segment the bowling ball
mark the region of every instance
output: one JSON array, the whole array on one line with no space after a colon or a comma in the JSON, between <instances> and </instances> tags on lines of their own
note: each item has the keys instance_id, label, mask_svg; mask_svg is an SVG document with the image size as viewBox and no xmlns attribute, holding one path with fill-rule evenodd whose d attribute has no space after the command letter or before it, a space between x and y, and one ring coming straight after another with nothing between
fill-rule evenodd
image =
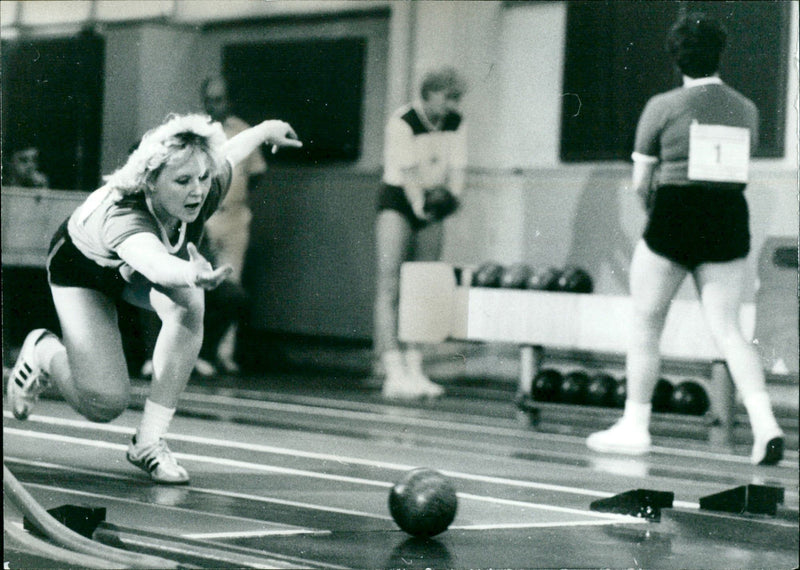
<instances>
[{"instance_id":1,"label":"bowling ball","mask_svg":"<svg viewBox=\"0 0 800 570\"><path fill-rule=\"evenodd\" d=\"M674 389L670 401L670 408L674 413L694 415L702 415L708 411L710 407L710 400L704 387L698 382L691 380L686 380L677 384Z\"/></svg>"},{"instance_id":2,"label":"bowling ball","mask_svg":"<svg viewBox=\"0 0 800 570\"><path fill-rule=\"evenodd\" d=\"M558 281L561 273L559 269L552 267L539 271L534 271L527 281L527 288L532 290L555 291L558 287Z\"/></svg>"},{"instance_id":3,"label":"bowling ball","mask_svg":"<svg viewBox=\"0 0 800 570\"><path fill-rule=\"evenodd\" d=\"M530 266L524 263L516 263L506 267L501 275L500 286L504 288L509 288L522 289L526 288L527 282L533 270Z\"/></svg>"},{"instance_id":4,"label":"bowling ball","mask_svg":"<svg viewBox=\"0 0 800 570\"><path fill-rule=\"evenodd\" d=\"M613 395L613 407L618 408L624 408L625 402L627 395L627 387L626 378L623 377L619 379L616 385Z\"/></svg>"},{"instance_id":5,"label":"bowling ball","mask_svg":"<svg viewBox=\"0 0 800 570\"><path fill-rule=\"evenodd\" d=\"M480 287L490 287L495 288L499 286L504 270L503 265L493 262L484 262L473 275L473 286Z\"/></svg>"},{"instance_id":6,"label":"bowling ball","mask_svg":"<svg viewBox=\"0 0 800 570\"><path fill-rule=\"evenodd\" d=\"M674 385L664 378L660 378L655 386L652 399L652 409L653 411L662 413L671 411L671 400L674 389Z\"/></svg>"},{"instance_id":7,"label":"bowling ball","mask_svg":"<svg viewBox=\"0 0 800 570\"><path fill-rule=\"evenodd\" d=\"M558 396L560 402L571 404L581 404L585 403L587 390L590 380L590 376L585 372L581 370L576 370L565 374L562 380Z\"/></svg>"},{"instance_id":8,"label":"bowling ball","mask_svg":"<svg viewBox=\"0 0 800 570\"><path fill-rule=\"evenodd\" d=\"M532 395L535 401L548 402L556 401L563 377L561 373L557 370L548 368L543 368L534 377L532 385Z\"/></svg>"},{"instance_id":9,"label":"bowling ball","mask_svg":"<svg viewBox=\"0 0 800 570\"><path fill-rule=\"evenodd\" d=\"M454 213L459 208L459 201L457 197L445 187L440 186L424 190L424 200L423 211L427 214L434 220L440 220Z\"/></svg>"},{"instance_id":10,"label":"bowling ball","mask_svg":"<svg viewBox=\"0 0 800 570\"><path fill-rule=\"evenodd\" d=\"M562 272L558 279L557 290L565 292L578 293L591 293L593 290L593 282L590 275L584 270L578 267L567 267Z\"/></svg>"},{"instance_id":11,"label":"bowling ball","mask_svg":"<svg viewBox=\"0 0 800 570\"><path fill-rule=\"evenodd\" d=\"M454 485L450 480L437 471L426 468L416 468L406 473L391 489L389 497L389 508L391 516L400 528L409 534L419 537L432 537L446 530L454 519L457 508L457 497Z\"/></svg>"},{"instance_id":12,"label":"bowling ball","mask_svg":"<svg viewBox=\"0 0 800 570\"><path fill-rule=\"evenodd\" d=\"M596 373L591 379L586 390L586 402L588 405L609 407L614 405L615 393L617 386L617 380L612 376L605 373Z\"/></svg>"}]
</instances>

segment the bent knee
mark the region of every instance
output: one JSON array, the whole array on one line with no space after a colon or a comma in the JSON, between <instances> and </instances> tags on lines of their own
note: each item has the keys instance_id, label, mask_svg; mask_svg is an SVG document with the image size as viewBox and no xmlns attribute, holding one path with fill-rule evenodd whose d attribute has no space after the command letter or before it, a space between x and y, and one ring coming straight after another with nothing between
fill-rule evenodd
<instances>
[{"instance_id":1,"label":"bent knee","mask_svg":"<svg viewBox=\"0 0 800 570\"><path fill-rule=\"evenodd\" d=\"M79 412L92 422L105 423L112 421L121 415L128 407L130 399L128 391L117 393L83 393Z\"/></svg>"}]
</instances>

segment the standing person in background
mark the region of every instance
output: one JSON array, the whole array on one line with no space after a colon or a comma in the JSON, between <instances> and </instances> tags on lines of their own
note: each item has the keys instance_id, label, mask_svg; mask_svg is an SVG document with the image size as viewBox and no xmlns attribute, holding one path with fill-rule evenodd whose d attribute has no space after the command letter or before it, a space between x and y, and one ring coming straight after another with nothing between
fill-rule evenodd
<instances>
[{"instance_id":1,"label":"standing person in background","mask_svg":"<svg viewBox=\"0 0 800 570\"><path fill-rule=\"evenodd\" d=\"M199 254L194 244L201 240L205 223L218 207L228 191L233 167L266 142L274 146L302 147L290 125L281 121L265 121L228 140L219 124L203 115L171 116L165 123L147 133L122 167L106 179L105 185L91 194L58 229L52 241L47 260L48 279L63 338L41 328L28 333L7 384L7 401L17 419L27 419L43 389L52 384L73 408L93 422L110 422L128 408L131 389L118 321L118 306L122 301L156 312L161 322L153 356L153 378L140 423L127 449L127 461L147 472L156 483L186 484L190 476L177 462L164 440L180 397L187 384L202 343L205 291L218 287L233 269L227 266L215 268Z\"/></svg>"},{"instance_id":2,"label":"standing person in background","mask_svg":"<svg viewBox=\"0 0 800 570\"><path fill-rule=\"evenodd\" d=\"M33 188L45 188L49 187L49 179L44 173L40 171L39 160L39 151L37 147L29 145L20 148L10 153L10 158L2 173L2 181L3 185Z\"/></svg>"},{"instance_id":3,"label":"standing person in background","mask_svg":"<svg viewBox=\"0 0 800 570\"><path fill-rule=\"evenodd\" d=\"M206 333L197 371L207 375L213 374L215 366L225 373L237 373L240 369L235 357L238 322L246 307L247 295L242 286L242 274L249 243L252 214L248 201L249 191L257 187L268 167L260 150L256 149L234 168L229 192L221 206L206 224L206 240L201 250L213 263L232 266L233 270L228 279L215 290L207 295ZM212 119L221 123L227 137L231 138L250 127L246 122L231 114L226 81L220 77L209 77L204 80L201 87L201 94L205 110Z\"/></svg>"},{"instance_id":4,"label":"standing person in background","mask_svg":"<svg viewBox=\"0 0 800 570\"><path fill-rule=\"evenodd\" d=\"M385 398L406 398L437 397L443 394L442 387L432 382L422 371L423 356L418 346L401 347L397 336L400 268L404 261L438 260L441 254L443 237L443 219L458 207L458 198L464 187L467 158L466 131L459 106L467 85L459 73L450 67L431 71L423 77L419 99L396 110L387 122L384 147L384 172L378 202L376 226L377 288L374 306L374 346L384 378L382 393Z\"/></svg>"},{"instance_id":5,"label":"standing person in background","mask_svg":"<svg viewBox=\"0 0 800 570\"><path fill-rule=\"evenodd\" d=\"M748 154L758 143L758 110L750 100L722 82L718 75L719 60L726 43L726 32L717 21L697 12L681 17L668 34L667 49L683 76L683 86L651 98L645 107L637 127L633 157L633 186L649 215L646 229L634 252L630 272L630 285L633 308L629 348L626 361L627 399L622 419L610 429L592 434L586 444L594 451L644 455L650 448L651 401L660 370L659 342L671 301L687 274L693 277L709 328L723 355L747 411L753 433L752 463L770 465L779 462L783 455L783 434L773 413L760 360L753 346L743 337L738 319L746 260L750 247L748 206L745 197L746 173L733 175L730 168L748 164ZM727 137L716 141L711 149L730 144L731 133L739 137L736 148L726 147L745 156L737 164L723 165L714 151L704 154L700 136L709 141L723 129Z\"/></svg>"}]
</instances>

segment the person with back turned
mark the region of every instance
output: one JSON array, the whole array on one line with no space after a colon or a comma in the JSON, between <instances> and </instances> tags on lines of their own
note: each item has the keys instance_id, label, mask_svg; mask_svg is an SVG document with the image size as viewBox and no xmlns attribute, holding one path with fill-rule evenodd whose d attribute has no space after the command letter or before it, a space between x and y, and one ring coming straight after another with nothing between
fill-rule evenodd
<instances>
[{"instance_id":1,"label":"person with back turned","mask_svg":"<svg viewBox=\"0 0 800 570\"><path fill-rule=\"evenodd\" d=\"M776 465L783 457L784 435L775 418L767 391L764 372L754 347L743 336L738 321L746 259L750 249L749 217L745 191L749 158L758 141L758 111L754 103L723 82L717 72L727 38L724 28L715 20L701 13L690 13L680 18L669 31L666 48L683 76L683 86L652 97L645 106L637 126L633 158L633 185L649 215L644 234L635 249L630 270L630 292L633 307L629 346L626 360L627 398L622 419L611 428L588 436L587 446L595 451L645 455L650 448L651 399L659 376L660 363L659 342L671 301L687 274L693 278L709 329L724 358L746 409L753 433L752 464Z\"/></svg>"}]
</instances>

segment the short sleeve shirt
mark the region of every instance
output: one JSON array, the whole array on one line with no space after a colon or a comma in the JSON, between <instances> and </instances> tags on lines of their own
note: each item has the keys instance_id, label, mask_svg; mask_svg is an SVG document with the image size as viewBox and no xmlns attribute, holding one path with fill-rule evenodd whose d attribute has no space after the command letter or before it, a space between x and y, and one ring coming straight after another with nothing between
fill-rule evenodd
<instances>
[{"instance_id":1,"label":"short sleeve shirt","mask_svg":"<svg viewBox=\"0 0 800 570\"><path fill-rule=\"evenodd\" d=\"M130 196L122 196L112 187L105 186L93 192L75 211L70 217L68 224L68 231L71 239L81 253L102 267L119 268L124 277L130 275L131 271L117 253L118 246L129 237L142 232L151 233L162 240L158 223L148 207L143 192ZM231 165L229 161L225 161L222 171L212 179L211 187L199 215L194 222L187 224L185 238L174 255L188 260L187 244L191 242L198 244L203 235L204 223L216 210L228 191L231 178Z\"/></svg>"},{"instance_id":2,"label":"short sleeve shirt","mask_svg":"<svg viewBox=\"0 0 800 570\"><path fill-rule=\"evenodd\" d=\"M694 85L681 87L655 96L648 101L640 117L637 127L633 154L652 159L660 164L656 179L658 185L689 185L688 166L690 125L695 121L701 124L720 125L746 128L750 130L751 150L756 148L758 141L758 111L754 103L714 77L715 81L699 81Z\"/></svg>"},{"instance_id":3,"label":"short sleeve shirt","mask_svg":"<svg viewBox=\"0 0 800 570\"><path fill-rule=\"evenodd\" d=\"M467 161L466 128L461 114L451 112L446 115L438 129L425 120L420 105L410 104L399 109L390 117L386 128L384 146L384 170L383 181L387 184L401 187L406 186L402 170L417 166L423 187L432 187L446 184L450 170L466 168Z\"/></svg>"}]
</instances>

